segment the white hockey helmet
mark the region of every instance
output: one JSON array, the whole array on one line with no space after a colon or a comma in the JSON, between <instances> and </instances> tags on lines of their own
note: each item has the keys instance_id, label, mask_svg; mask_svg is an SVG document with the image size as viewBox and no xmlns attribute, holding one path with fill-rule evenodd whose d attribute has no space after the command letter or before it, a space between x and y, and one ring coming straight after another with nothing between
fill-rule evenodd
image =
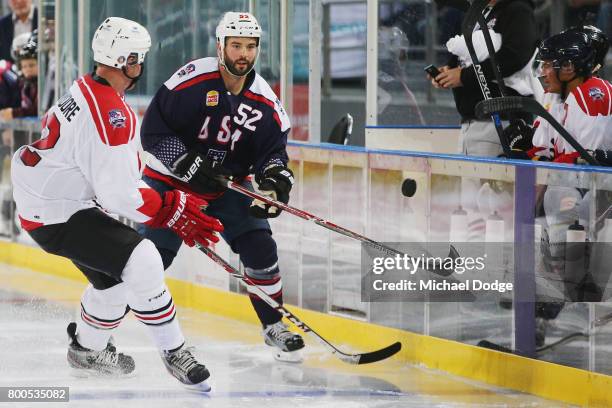
<instances>
[{"instance_id":1,"label":"white hockey helmet","mask_svg":"<svg viewBox=\"0 0 612 408\"><path fill-rule=\"evenodd\" d=\"M229 37L241 37L256 38L258 47L256 56L253 62L254 67L259 53L259 44L262 31L255 17L251 14L247 12L226 12L222 17L216 29L216 33L218 48L218 56L220 64L226 68L229 73L235 76L246 76L252 69L253 67L243 74L239 75L226 66L224 55L225 40Z\"/></svg>"},{"instance_id":2,"label":"white hockey helmet","mask_svg":"<svg viewBox=\"0 0 612 408\"><path fill-rule=\"evenodd\" d=\"M261 36L261 29L255 17L251 13L245 12L226 12L222 17L216 29L216 33L217 41L221 44L222 48L225 46L225 39L228 37L253 37L259 40Z\"/></svg>"},{"instance_id":3,"label":"white hockey helmet","mask_svg":"<svg viewBox=\"0 0 612 408\"><path fill-rule=\"evenodd\" d=\"M130 20L119 17L109 17L99 26L95 33L92 41L93 59L99 63L116 68L122 68L135 58L137 64L142 64L151 46L151 39L147 29L138 23Z\"/></svg>"}]
</instances>

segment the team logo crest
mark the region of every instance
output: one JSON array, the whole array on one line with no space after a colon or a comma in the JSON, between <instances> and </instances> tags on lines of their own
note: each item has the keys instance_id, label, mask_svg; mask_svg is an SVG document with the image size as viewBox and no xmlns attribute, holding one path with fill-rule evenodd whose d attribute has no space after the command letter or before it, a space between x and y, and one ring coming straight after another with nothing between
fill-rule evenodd
<instances>
[{"instance_id":1,"label":"team logo crest","mask_svg":"<svg viewBox=\"0 0 612 408\"><path fill-rule=\"evenodd\" d=\"M216 90L212 90L207 92L206 97L206 106L217 106L219 101L219 94Z\"/></svg>"},{"instance_id":2,"label":"team logo crest","mask_svg":"<svg viewBox=\"0 0 612 408\"><path fill-rule=\"evenodd\" d=\"M603 100L605 96L604 92L599 88L598 87L594 87L589 89L589 96L594 100Z\"/></svg>"},{"instance_id":3,"label":"team logo crest","mask_svg":"<svg viewBox=\"0 0 612 408\"><path fill-rule=\"evenodd\" d=\"M178 72L178 76L181 77L182 77L191 73L195 71L195 65L190 63Z\"/></svg>"},{"instance_id":4,"label":"team logo crest","mask_svg":"<svg viewBox=\"0 0 612 408\"><path fill-rule=\"evenodd\" d=\"M222 163L225 157L227 152L225 151L217 150L213 149L209 149L206 155L207 158L210 162L219 164Z\"/></svg>"},{"instance_id":5,"label":"team logo crest","mask_svg":"<svg viewBox=\"0 0 612 408\"><path fill-rule=\"evenodd\" d=\"M109 122L110 124L114 129L127 127L126 126L126 117L122 111L122 110L118 109L114 109L110 111L109 112Z\"/></svg>"}]
</instances>

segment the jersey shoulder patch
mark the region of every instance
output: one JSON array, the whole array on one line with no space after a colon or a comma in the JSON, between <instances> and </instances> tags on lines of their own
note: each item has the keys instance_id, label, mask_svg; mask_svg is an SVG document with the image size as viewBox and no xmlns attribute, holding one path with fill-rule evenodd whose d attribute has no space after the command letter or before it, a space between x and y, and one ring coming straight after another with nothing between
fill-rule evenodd
<instances>
[{"instance_id":1,"label":"jersey shoulder patch","mask_svg":"<svg viewBox=\"0 0 612 408\"><path fill-rule=\"evenodd\" d=\"M607 116L612 114L612 85L607 81L603 79L593 77L589 79L582 84L575 88L572 92L577 104L586 115L593 116L599 116L597 115Z\"/></svg>"},{"instance_id":2,"label":"jersey shoulder patch","mask_svg":"<svg viewBox=\"0 0 612 408\"><path fill-rule=\"evenodd\" d=\"M117 93L114 89L109 86L103 85L93 80L89 74L77 80L77 84L87 104L97 131L98 135L104 144L111 146L117 146L126 144L134 138L136 131L136 117L133 111Z\"/></svg>"},{"instance_id":3,"label":"jersey shoulder patch","mask_svg":"<svg viewBox=\"0 0 612 408\"><path fill-rule=\"evenodd\" d=\"M217 59L213 57L208 57L195 60L188 63L177 70L164 84L168 89L176 91L187 88L203 81L220 78Z\"/></svg>"},{"instance_id":4,"label":"jersey shoulder patch","mask_svg":"<svg viewBox=\"0 0 612 408\"><path fill-rule=\"evenodd\" d=\"M278 124L282 132L287 131L291 126L289 118L280 100L266 81L258 74L256 74L255 78L248 90L244 92L244 97L264 103L273 109L273 113L274 119Z\"/></svg>"}]
</instances>

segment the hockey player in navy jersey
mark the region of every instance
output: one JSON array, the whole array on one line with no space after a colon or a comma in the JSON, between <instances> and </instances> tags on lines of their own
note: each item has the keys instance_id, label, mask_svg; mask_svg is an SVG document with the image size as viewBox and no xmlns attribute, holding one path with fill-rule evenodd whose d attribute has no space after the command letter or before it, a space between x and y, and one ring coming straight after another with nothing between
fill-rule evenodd
<instances>
[{"instance_id":1,"label":"hockey player in navy jersey","mask_svg":"<svg viewBox=\"0 0 612 408\"><path fill-rule=\"evenodd\" d=\"M224 188L215 180L218 175L229 176L252 189L249 175L253 174L261 192L287 204L294 180L292 172L287 166L286 142L290 126L289 119L279 100L265 80L253 70L259 52L261 29L255 17L245 12L229 12L224 14L216 29L217 45L217 57L198 59L188 63L175 72L158 90L145 114L141 133L143 146L153 156L144 172L146 182L161 193L173 188L196 194L210 202L206 213L219 219L224 225L223 238L240 257L248 276L278 302L282 304L282 285L278 264L277 249L267 218L277 217L280 211L276 208ZM297 334L291 332L281 320L282 315L251 292L251 302L262 324L265 343L276 348L276 358L287 361L300 361L300 354L296 351L304 347L303 339ZM166 268L170 266L182 242L169 230L152 229L144 223L138 231L156 244Z\"/></svg>"},{"instance_id":2,"label":"hockey player in navy jersey","mask_svg":"<svg viewBox=\"0 0 612 408\"><path fill-rule=\"evenodd\" d=\"M179 325L172 297L165 284L163 263L154 245L131 228L108 215L107 211L156 228L163 228L188 244L218 242L215 232L223 230L219 221L201 212L207 202L180 190L169 190L160 195L141 180L139 125L138 117L124 99L124 92L132 87L142 73L145 56L151 45L150 33L137 22L110 16L96 30L92 43L93 58L97 65L93 73L79 78L42 119L42 139L16 150L11 166L14 196L22 226L45 251L70 259L90 282L81 299L80 318L67 326L70 343L67 355L69 364L80 373L107 374L130 374L136 368L133 358L118 352L110 337L131 309L136 318L147 326L169 372L188 387L203 391L211 390L206 380L210 374L205 366L199 363L188 348Z\"/></svg>"}]
</instances>

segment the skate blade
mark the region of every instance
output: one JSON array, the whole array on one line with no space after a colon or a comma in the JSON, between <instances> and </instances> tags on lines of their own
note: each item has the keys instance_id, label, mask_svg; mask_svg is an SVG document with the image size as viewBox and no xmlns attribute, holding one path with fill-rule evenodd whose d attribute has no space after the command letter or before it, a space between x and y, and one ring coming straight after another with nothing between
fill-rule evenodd
<instances>
[{"instance_id":1,"label":"skate blade","mask_svg":"<svg viewBox=\"0 0 612 408\"><path fill-rule=\"evenodd\" d=\"M274 357L276 361L296 364L303 363L303 358L301 350L297 350L289 352L286 352L275 348L274 353Z\"/></svg>"},{"instance_id":2,"label":"skate blade","mask_svg":"<svg viewBox=\"0 0 612 408\"><path fill-rule=\"evenodd\" d=\"M211 387L207 380L205 380L197 384L183 384L184 387L188 390L193 392L202 393L206 393L211 392Z\"/></svg>"},{"instance_id":3,"label":"skate blade","mask_svg":"<svg viewBox=\"0 0 612 408\"><path fill-rule=\"evenodd\" d=\"M69 373L72 377L77 378L88 378L92 376L92 374L87 372L87 370L83 369L75 368L71 367L69 370Z\"/></svg>"}]
</instances>

